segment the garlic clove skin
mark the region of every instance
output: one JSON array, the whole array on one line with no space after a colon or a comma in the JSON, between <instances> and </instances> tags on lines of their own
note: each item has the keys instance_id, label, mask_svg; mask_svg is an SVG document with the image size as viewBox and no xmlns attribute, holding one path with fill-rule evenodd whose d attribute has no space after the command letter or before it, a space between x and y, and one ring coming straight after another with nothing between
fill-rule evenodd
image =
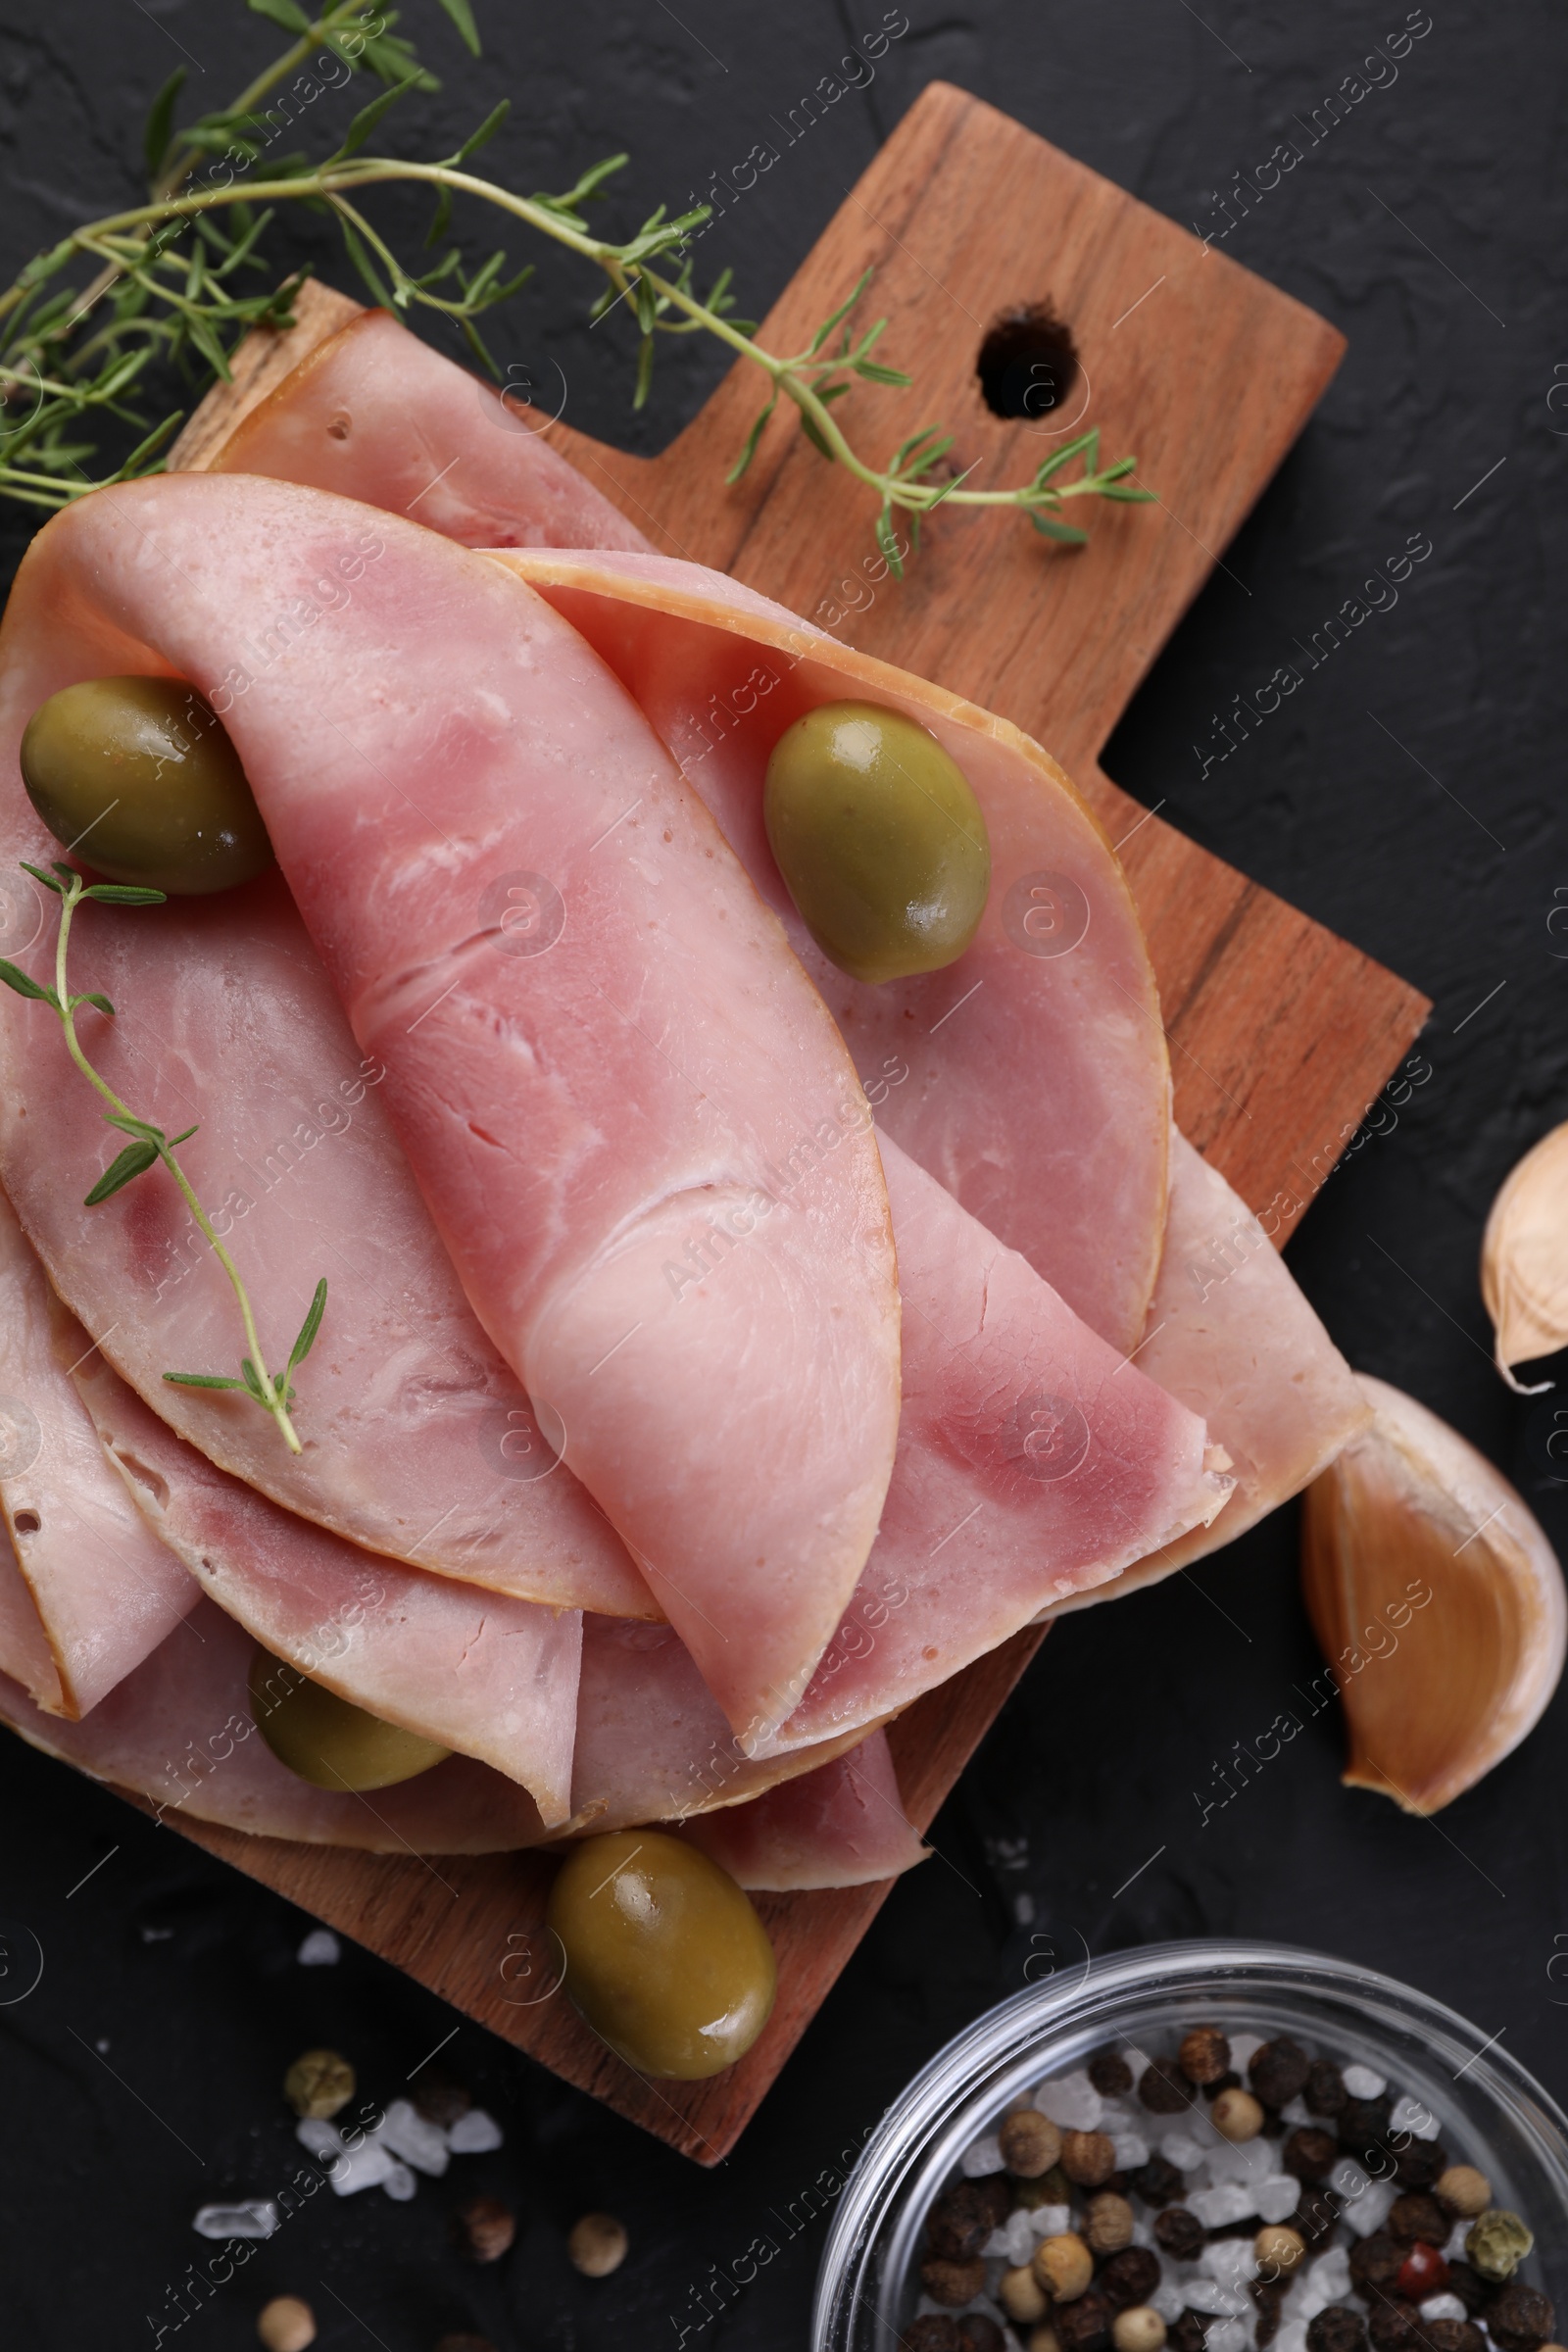
<instances>
[{"instance_id":1,"label":"garlic clove skin","mask_svg":"<svg viewBox=\"0 0 1568 2352\"><path fill-rule=\"evenodd\" d=\"M1511 1366L1551 1354L1568 1344L1568 1127L1566 1123L1549 1132L1518 1162L1496 1196L1484 1233L1481 1262L1482 1293L1495 1331L1495 1361L1504 1380L1519 1394L1540 1394L1550 1382L1526 1386L1514 1378Z\"/></svg>"},{"instance_id":2,"label":"garlic clove skin","mask_svg":"<svg viewBox=\"0 0 1568 2352\"><path fill-rule=\"evenodd\" d=\"M1303 1507L1302 1583L1308 1613L1340 1686L1349 1743L1345 1785L1381 1790L1412 1814L1430 1815L1473 1786L1529 1734L1556 1690L1568 1642L1568 1601L1558 1561L1541 1527L1516 1492L1486 1459L1434 1414L1397 1390L1365 1376L1358 1383L1373 1411L1372 1423L1307 1490Z\"/></svg>"}]
</instances>

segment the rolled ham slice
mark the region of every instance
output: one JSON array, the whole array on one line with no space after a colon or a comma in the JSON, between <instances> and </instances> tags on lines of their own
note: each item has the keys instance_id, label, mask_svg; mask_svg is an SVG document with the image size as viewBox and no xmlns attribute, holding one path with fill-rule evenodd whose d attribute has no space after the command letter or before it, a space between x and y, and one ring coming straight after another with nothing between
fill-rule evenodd
<instances>
[{"instance_id":1,"label":"rolled ham slice","mask_svg":"<svg viewBox=\"0 0 1568 2352\"><path fill-rule=\"evenodd\" d=\"M1163 1260L1137 1363L1159 1385L1205 1418L1210 1436L1229 1456L1237 1489L1217 1524L1195 1527L1106 1583L1067 1597L1048 1612L1054 1615L1142 1589L1230 1542L1306 1487L1371 1420L1359 1384L1252 1212L1188 1141L1172 1129L1171 1195Z\"/></svg>"},{"instance_id":2,"label":"rolled ham slice","mask_svg":"<svg viewBox=\"0 0 1568 2352\"><path fill-rule=\"evenodd\" d=\"M785 1891L858 1886L892 1879L927 1857L930 1850L906 1816L885 1733L872 1732L849 1752L746 1803L710 1812L684 1823L682 1833L750 1890Z\"/></svg>"},{"instance_id":3,"label":"rolled ham slice","mask_svg":"<svg viewBox=\"0 0 1568 2352\"><path fill-rule=\"evenodd\" d=\"M412 524L381 521L365 553L366 511L321 494L254 478L189 475L137 484L56 516L31 552L33 599L76 619L53 639L0 642L11 726L68 675L137 664L189 677L214 699L237 746L290 883L366 1055L387 1071L384 1096L471 1303L506 1358L564 1434L567 1458L623 1536L736 1728L774 1729L804 1688L865 1561L891 1470L898 1416L898 1292L885 1191L863 1097L831 1019L707 814L611 673L566 624L497 565ZM752 1219L761 1236L695 1304L666 1273L719 1217ZM358 549L355 593L325 625L279 626L267 659L253 640L268 620L282 623Z\"/></svg>"},{"instance_id":4,"label":"rolled ham slice","mask_svg":"<svg viewBox=\"0 0 1568 2352\"><path fill-rule=\"evenodd\" d=\"M434 1577L363 1550L294 1515L214 1466L171 1431L96 1354L74 1375L104 1449L150 1526L205 1592L268 1649L368 1712L492 1766L528 1788L547 1828L568 1819L582 1623L580 1612L554 1610Z\"/></svg>"},{"instance_id":5,"label":"rolled ham slice","mask_svg":"<svg viewBox=\"0 0 1568 2352\"><path fill-rule=\"evenodd\" d=\"M4 1614L0 1618L0 1665L45 1711L77 1719L88 1712L194 1609L201 1592L178 1560L150 1531L103 1454L95 1431L70 1377L70 1365L92 1352L92 1341L59 1305L6 1198L0 1193L0 1509L20 1576L5 1579Z\"/></svg>"},{"instance_id":6,"label":"rolled ham slice","mask_svg":"<svg viewBox=\"0 0 1568 2352\"><path fill-rule=\"evenodd\" d=\"M322 489L397 513L468 547L598 547L636 551L649 546L642 532L550 446L543 432L554 407L546 386L489 385L429 348L385 311L361 312L316 349L266 398L253 407L206 463L213 470L271 477Z\"/></svg>"}]
</instances>

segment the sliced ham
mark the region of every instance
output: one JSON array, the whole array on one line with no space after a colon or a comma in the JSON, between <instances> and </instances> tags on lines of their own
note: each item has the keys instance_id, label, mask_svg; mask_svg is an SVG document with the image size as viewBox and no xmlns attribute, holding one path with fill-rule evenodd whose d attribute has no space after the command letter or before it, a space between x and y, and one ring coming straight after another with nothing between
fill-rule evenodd
<instances>
[{"instance_id":1,"label":"sliced ham","mask_svg":"<svg viewBox=\"0 0 1568 2352\"><path fill-rule=\"evenodd\" d=\"M188 475L142 483L69 509L34 543L24 622L0 648L12 725L67 676L136 663L189 677L214 699L238 748L290 883L366 1054L387 1070L384 1095L470 1299L503 1354L565 1433L566 1457L616 1524L736 1727L776 1725L827 1642L869 1548L891 1469L898 1415L898 1293L885 1191L865 1104L841 1040L771 918L622 688L567 624L495 564L412 524L380 521L366 552L366 511L322 494L252 478ZM720 1218L761 1230L696 1305L665 1273ZM346 558L359 563L353 594L329 616L290 620ZM43 605L74 624L27 634ZM24 1186L13 1194L30 1226L41 1212Z\"/></svg>"},{"instance_id":2,"label":"sliced ham","mask_svg":"<svg viewBox=\"0 0 1568 2352\"><path fill-rule=\"evenodd\" d=\"M1218 1522L1155 1548L1112 1582L1067 1598L1049 1613L1058 1614L1151 1585L1235 1539L1310 1483L1371 1419L1361 1388L1252 1212L1183 1136L1172 1130L1171 1194L1163 1260L1137 1362L1154 1381L1206 1419L1210 1436L1230 1458L1237 1490Z\"/></svg>"},{"instance_id":3,"label":"sliced ham","mask_svg":"<svg viewBox=\"0 0 1568 2352\"><path fill-rule=\"evenodd\" d=\"M200 1591L177 1559L148 1528L107 1461L68 1370L74 1361L91 1354L92 1342L58 1303L5 1196L0 1193L0 1505L21 1579L6 1578L0 1665L44 1710L75 1718L87 1713L195 1608Z\"/></svg>"},{"instance_id":4,"label":"sliced ham","mask_svg":"<svg viewBox=\"0 0 1568 2352\"><path fill-rule=\"evenodd\" d=\"M482 1764L458 1755L408 1782L365 1795L328 1793L295 1777L274 1758L253 1724L246 1685L255 1644L237 1622L203 1599L185 1625L114 1689L81 1723L66 1722L40 1712L16 1683L0 1677L0 1719L35 1747L152 1804L161 1816L189 1816L258 1835L385 1853L480 1853L537 1841L538 1813L524 1788Z\"/></svg>"},{"instance_id":5,"label":"sliced ham","mask_svg":"<svg viewBox=\"0 0 1568 2352\"><path fill-rule=\"evenodd\" d=\"M77 915L72 975L109 994L118 1018L81 1015L90 1054L138 1109L175 1133L201 1122L180 1155L246 1274L273 1368L284 1358L319 1275L330 1283L326 1322L301 1382L302 1457L288 1454L270 1421L246 1400L168 1386L165 1370L235 1371L241 1348L231 1291L171 1184L159 1170L90 1210L81 1199L118 1143L91 1089L72 1071L50 1013L0 991L0 1172L55 1285L121 1372L185 1439L278 1501L368 1547L528 1600L658 1618L660 1609L617 1537L551 1448L521 1386L470 1310L386 1116L381 1065L358 1047L283 883L276 876L238 891L133 912L86 906ZM0 885L6 890L7 955L43 971L51 960L52 918L16 862L59 856L22 791L15 752L36 704L80 677L169 667L108 612L89 575L100 524L137 548L148 574L179 581L115 492L81 532L45 530L27 552L0 632ZM215 569L261 636L287 623L246 594L230 537L211 550Z\"/></svg>"},{"instance_id":6,"label":"sliced ham","mask_svg":"<svg viewBox=\"0 0 1568 2352\"><path fill-rule=\"evenodd\" d=\"M326 490L400 514L468 547L597 547L638 551L649 544L641 532L548 444L541 427L551 415L543 386L495 388L436 353L382 310L362 313L309 355L267 398L254 407L207 463L213 470L267 476Z\"/></svg>"},{"instance_id":7,"label":"sliced ham","mask_svg":"<svg viewBox=\"0 0 1568 2352\"><path fill-rule=\"evenodd\" d=\"M1125 877L1096 820L1050 757L1012 725L920 679L833 642L722 576L671 558L522 552L501 559L569 617L625 683L718 821L836 1017L888 1132L997 1237L1021 1252L1094 1330L1124 1350L1140 1338L1159 1257L1166 1177L1170 1076L1152 971ZM985 813L993 853L991 897L974 944L954 965L920 978L876 986L852 981L823 957L795 912L764 838L761 795L767 758L780 736L805 710L841 699L865 699L903 711L933 733L968 777Z\"/></svg>"},{"instance_id":8,"label":"sliced ham","mask_svg":"<svg viewBox=\"0 0 1568 2352\"><path fill-rule=\"evenodd\" d=\"M906 1816L886 1735L878 1730L848 1752L747 1802L698 1816L683 1824L683 1834L749 1889L777 1891L859 1886L892 1879L926 1858L930 1850Z\"/></svg>"},{"instance_id":9,"label":"sliced ham","mask_svg":"<svg viewBox=\"0 0 1568 2352\"><path fill-rule=\"evenodd\" d=\"M271 1652L373 1714L479 1760L528 1788L548 1828L568 1819L582 1625L579 1611L559 1611L429 1575L367 1552L291 1513L219 1469L176 1437L95 1353L74 1375L104 1449L150 1525L205 1592Z\"/></svg>"}]
</instances>

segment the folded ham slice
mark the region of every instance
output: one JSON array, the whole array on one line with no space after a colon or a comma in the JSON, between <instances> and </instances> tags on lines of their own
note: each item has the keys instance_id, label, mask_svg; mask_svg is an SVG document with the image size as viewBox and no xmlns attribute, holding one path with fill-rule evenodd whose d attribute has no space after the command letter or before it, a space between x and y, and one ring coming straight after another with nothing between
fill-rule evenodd
<instances>
[{"instance_id":1,"label":"folded ham slice","mask_svg":"<svg viewBox=\"0 0 1568 2352\"><path fill-rule=\"evenodd\" d=\"M371 1555L286 1510L217 1468L170 1430L95 1353L74 1376L103 1447L149 1524L204 1591L272 1653L369 1712L490 1765L529 1788L547 1828L569 1818L582 1616L489 1592Z\"/></svg>"},{"instance_id":2,"label":"folded ham slice","mask_svg":"<svg viewBox=\"0 0 1568 2352\"><path fill-rule=\"evenodd\" d=\"M470 547L599 547L627 550L647 548L644 534L549 445L541 428L551 414L544 388L510 383L499 392L429 348L385 311L362 312L308 356L269 396L251 409L207 463L213 470L271 477L326 490L411 516L430 529Z\"/></svg>"},{"instance_id":3,"label":"folded ham slice","mask_svg":"<svg viewBox=\"0 0 1568 2352\"><path fill-rule=\"evenodd\" d=\"M776 1726L825 1646L869 1549L892 1463L898 1413L898 1292L885 1191L864 1101L833 1023L718 834L619 685L569 627L500 567L410 523L381 522L365 552L366 511L322 494L252 478L188 475L141 483L69 509L35 542L24 625L0 644L9 728L67 676L136 664L189 677L214 699L238 748L291 885L367 1056L387 1070L384 1095L469 1298L503 1354L565 1433L566 1456L626 1539L736 1728ZM721 1219L760 1235L695 1302L666 1272ZM357 549L354 593L332 614L287 623ZM25 624L43 601L72 617L47 644ZM37 1199L19 1185L24 1223L41 1221Z\"/></svg>"},{"instance_id":4,"label":"folded ham slice","mask_svg":"<svg viewBox=\"0 0 1568 2352\"><path fill-rule=\"evenodd\" d=\"M707 1813L683 1824L683 1834L749 1889L777 1891L858 1886L891 1879L928 1857L930 1850L906 1816L885 1733L867 1735L853 1750L746 1803Z\"/></svg>"},{"instance_id":5,"label":"folded ham slice","mask_svg":"<svg viewBox=\"0 0 1568 2352\"><path fill-rule=\"evenodd\" d=\"M20 1571L20 1584L7 1577L0 1664L44 1710L74 1718L86 1714L194 1609L201 1592L174 1555L151 1533L102 1453L94 1429L68 1373L73 1362L91 1355L92 1341L60 1307L4 1194L0 1194L0 1508Z\"/></svg>"},{"instance_id":6,"label":"folded ham slice","mask_svg":"<svg viewBox=\"0 0 1568 2352\"><path fill-rule=\"evenodd\" d=\"M1372 1418L1361 1388L1252 1212L1186 1139L1172 1129L1171 1193L1163 1260L1137 1362L1151 1378L1205 1418L1211 1438L1223 1447L1235 1472L1236 1492L1216 1525L1195 1527L1106 1583L1065 1598L1048 1613L1060 1614L1151 1585L1231 1541L1307 1486Z\"/></svg>"}]
</instances>

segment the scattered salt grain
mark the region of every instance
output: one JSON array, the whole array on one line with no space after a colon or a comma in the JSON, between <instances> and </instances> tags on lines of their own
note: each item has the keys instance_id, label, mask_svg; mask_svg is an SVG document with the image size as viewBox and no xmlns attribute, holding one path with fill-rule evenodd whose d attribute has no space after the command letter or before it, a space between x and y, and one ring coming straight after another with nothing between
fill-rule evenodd
<instances>
[{"instance_id":1,"label":"scattered salt grain","mask_svg":"<svg viewBox=\"0 0 1568 2352\"><path fill-rule=\"evenodd\" d=\"M399 2168L396 2159L374 2139L368 2137L362 2147L344 2152L329 2176L331 2188L339 2196L348 2196L369 2187L383 2185Z\"/></svg>"},{"instance_id":2,"label":"scattered salt grain","mask_svg":"<svg viewBox=\"0 0 1568 2352\"><path fill-rule=\"evenodd\" d=\"M1063 2129L1090 2131L1098 2130L1103 2111L1103 2103L1085 2070L1075 2070L1042 2085L1034 2098L1037 2108Z\"/></svg>"},{"instance_id":3,"label":"scattered salt grain","mask_svg":"<svg viewBox=\"0 0 1568 2352\"><path fill-rule=\"evenodd\" d=\"M998 2134L987 2134L976 2140L964 2151L960 2163L960 2170L965 2178L973 2179L987 2177L1002 2173L1006 2169Z\"/></svg>"},{"instance_id":4,"label":"scattered salt grain","mask_svg":"<svg viewBox=\"0 0 1568 2352\"><path fill-rule=\"evenodd\" d=\"M1135 2132L1122 2132L1114 2134L1115 2169L1122 2172L1137 2170L1148 2164L1151 2152L1147 2141Z\"/></svg>"},{"instance_id":5,"label":"scattered salt grain","mask_svg":"<svg viewBox=\"0 0 1568 2352\"><path fill-rule=\"evenodd\" d=\"M1353 2202L1364 2193L1369 2184L1369 2177L1353 2159L1347 2156L1337 2161L1328 2176L1329 2185L1348 2201Z\"/></svg>"},{"instance_id":6,"label":"scattered salt grain","mask_svg":"<svg viewBox=\"0 0 1568 2352\"><path fill-rule=\"evenodd\" d=\"M418 2171L432 2177L441 2177L449 2167L450 2155L446 2132L419 2116L409 2100L397 2099L388 2106L378 2136L391 2153Z\"/></svg>"},{"instance_id":7,"label":"scattered salt grain","mask_svg":"<svg viewBox=\"0 0 1568 2352\"><path fill-rule=\"evenodd\" d=\"M1216 2280L1194 2275L1184 2286L1185 2306L1196 2311L1224 2318L1238 2319L1246 2315L1251 2307L1249 2296Z\"/></svg>"},{"instance_id":8,"label":"scattered salt grain","mask_svg":"<svg viewBox=\"0 0 1568 2352\"><path fill-rule=\"evenodd\" d=\"M1419 2306L1421 2317L1430 2322L1445 2320L1466 2321L1469 2316L1467 2308L1457 2296L1451 2293L1441 2293L1425 2299Z\"/></svg>"},{"instance_id":9,"label":"scattered salt grain","mask_svg":"<svg viewBox=\"0 0 1568 2352\"><path fill-rule=\"evenodd\" d=\"M393 2161L381 2183L388 2197L395 2201L402 2202L412 2200L416 2193L417 2183L415 2173L404 2163Z\"/></svg>"},{"instance_id":10,"label":"scattered salt grain","mask_svg":"<svg viewBox=\"0 0 1568 2352\"><path fill-rule=\"evenodd\" d=\"M1171 2164L1184 2173L1193 2171L1202 2162L1205 2152L1203 2146L1184 2132L1172 2132L1159 2142L1159 2153Z\"/></svg>"},{"instance_id":11,"label":"scattered salt grain","mask_svg":"<svg viewBox=\"0 0 1568 2352\"><path fill-rule=\"evenodd\" d=\"M1343 2069L1343 2079L1346 2090L1351 2098L1359 2100L1377 2099L1387 2087L1386 2079L1365 2065L1353 2064Z\"/></svg>"},{"instance_id":12,"label":"scattered salt grain","mask_svg":"<svg viewBox=\"0 0 1568 2352\"><path fill-rule=\"evenodd\" d=\"M309 1933L301 1943L297 1955L298 1964L306 1967L334 1966L339 1960L341 1947L335 1935L323 1928L317 1928Z\"/></svg>"},{"instance_id":13,"label":"scattered salt grain","mask_svg":"<svg viewBox=\"0 0 1568 2352\"><path fill-rule=\"evenodd\" d=\"M1354 2234L1365 2239L1382 2227L1399 2192L1397 2182L1381 2180L1372 2183L1357 2197L1347 2205L1342 2217Z\"/></svg>"},{"instance_id":14,"label":"scattered salt grain","mask_svg":"<svg viewBox=\"0 0 1568 2352\"><path fill-rule=\"evenodd\" d=\"M302 2118L296 2128L296 2138L318 2159L335 2159L344 2153L344 2142L336 2127L323 2119Z\"/></svg>"},{"instance_id":15,"label":"scattered salt grain","mask_svg":"<svg viewBox=\"0 0 1568 2352\"><path fill-rule=\"evenodd\" d=\"M499 2126L487 2112L477 2107L471 2107L449 2127L446 2133L447 2144L452 2153L474 2154L489 2152L503 2145L503 2134Z\"/></svg>"},{"instance_id":16,"label":"scattered salt grain","mask_svg":"<svg viewBox=\"0 0 1568 2352\"><path fill-rule=\"evenodd\" d=\"M199 2209L191 2226L199 2234L210 2239L220 2240L232 2237L247 2239L268 2239L280 2226L278 2209L271 2200L247 2200L233 2205L208 2204Z\"/></svg>"},{"instance_id":17,"label":"scattered salt grain","mask_svg":"<svg viewBox=\"0 0 1568 2352\"><path fill-rule=\"evenodd\" d=\"M1224 2181L1210 2188L1195 2190L1187 2196L1187 2207L1206 2229L1213 2229L1250 2218L1257 2210L1253 2187L1238 2182Z\"/></svg>"},{"instance_id":18,"label":"scattered salt grain","mask_svg":"<svg viewBox=\"0 0 1568 2352\"><path fill-rule=\"evenodd\" d=\"M1293 2176L1281 2174L1269 2174L1255 2183L1254 2193L1258 2215L1266 2223L1275 2224L1288 2222L1297 2210L1302 2193L1301 2183Z\"/></svg>"},{"instance_id":19,"label":"scattered salt grain","mask_svg":"<svg viewBox=\"0 0 1568 2352\"><path fill-rule=\"evenodd\" d=\"M1419 2139L1432 2140L1438 2137L1440 2128L1438 2120L1421 2101L1408 2094L1401 2094L1395 2102L1391 2112L1390 2132L1407 2132Z\"/></svg>"}]
</instances>

